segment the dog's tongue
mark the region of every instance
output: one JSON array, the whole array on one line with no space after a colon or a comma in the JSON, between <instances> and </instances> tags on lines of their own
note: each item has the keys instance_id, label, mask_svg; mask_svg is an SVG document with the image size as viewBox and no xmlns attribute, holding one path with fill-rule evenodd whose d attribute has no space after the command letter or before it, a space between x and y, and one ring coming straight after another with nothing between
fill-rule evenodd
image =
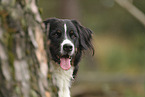
<instances>
[{"instance_id":1,"label":"dog's tongue","mask_svg":"<svg viewBox=\"0 0 145 97\"><path fill-rule=\"evenodd\" d=\"M62 69L66 70L70 69L71 65L70 64L70 59L68 58L60 58L60 65Z\"/></svg>"}]
</instances>

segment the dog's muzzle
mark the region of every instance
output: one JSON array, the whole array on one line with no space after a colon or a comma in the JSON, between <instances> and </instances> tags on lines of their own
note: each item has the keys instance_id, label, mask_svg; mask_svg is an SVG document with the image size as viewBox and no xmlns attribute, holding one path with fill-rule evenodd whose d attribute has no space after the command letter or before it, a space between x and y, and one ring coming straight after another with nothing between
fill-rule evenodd
<instances>
[{"instance_id":1,"label":"dog's muzzle","mask_svg":"<svg viewBox=\"0 0 145 97\"><path fill-rule=\"evenodd\" d=\"M69 40L68 39L64 40L61 44L61 54L64 55L70 55L70 56L74 54L74 44Z\"/></svg>"}]
</instances>

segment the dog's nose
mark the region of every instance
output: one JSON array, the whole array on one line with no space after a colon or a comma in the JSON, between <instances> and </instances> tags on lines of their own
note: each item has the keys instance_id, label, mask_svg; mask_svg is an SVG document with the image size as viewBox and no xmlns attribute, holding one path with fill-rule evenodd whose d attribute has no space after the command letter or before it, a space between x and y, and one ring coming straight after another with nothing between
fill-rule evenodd
<instances>
[{"instance_id":1,"label":"dog's nose","mask_svg":"<svg viewBox=\"0 0 145 97\"><path fill-rule=\"evenodd\" d=\"M71 52L73 47L71 47L73 46L69 44L65 44L64 46L63 44L63 50L68 53Z\"/></svg>"}]
</instances>

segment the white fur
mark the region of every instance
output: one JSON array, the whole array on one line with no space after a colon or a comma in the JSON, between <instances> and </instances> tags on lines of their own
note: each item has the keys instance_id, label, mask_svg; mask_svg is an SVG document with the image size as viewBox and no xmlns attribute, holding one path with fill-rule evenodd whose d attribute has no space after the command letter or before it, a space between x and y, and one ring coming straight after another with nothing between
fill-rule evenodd
<instances>
[{"instance_id":1,"label":"white fur","mask_svg":"<svg viewBox=\"0 0 145 97\"><path fill-rule=\"evenodd\" d=\"M52 66L51 70L52 74L52 78L53 84L57 86L59 89L58 93L58 97L70 97L70 90L69 89L71 85L71 79L73 79L73 75L72 77L74 67L72 67L68 70L67 71L62 69L59 65L54 62L51 62L50 66L51 65L52 65L51 68Z\"/></svg>"},{"instance_id":2,"label":"white fur","mask_svg":"<svg viewBox=\"0 0 145 97\"><path fill-rule=\"evenodd\" d=\"M67 27L65 23L64 25L65 35L65 39L67 39L67 33L66 35L67 31Z\"/></svg>"},{"instance_id":3,"label":"white fur","mask_svg":"<svg viewBox=\"0 0 145 97\"><path fill-rule=\"evenodd\" d=\"M65 44L68 44L72 46L72 52L71 50L70 55L73 55L75 51L75 49L73 48L75 48L73 43L68 39L67 34L67 27L65 23L64 25L64 29L65 33L64 36L65 38L61 44L61 52L60 50L61 54L64 54L63 47Z\"/></svg>"},{"instance_id":4,"label":"white fur","mask_svg":"<svg viewBox=\"0 0 145 97\"><path fill-rule=\"evenodd\" d=\"M61 54L64 54L63 45L68 44L72 46L72 52L71 50L70 55L73 55L74 53L74 46L72 42L68 39L65 39L61 44L61 52L60 50Z\"/></svg>"}]
</instances>

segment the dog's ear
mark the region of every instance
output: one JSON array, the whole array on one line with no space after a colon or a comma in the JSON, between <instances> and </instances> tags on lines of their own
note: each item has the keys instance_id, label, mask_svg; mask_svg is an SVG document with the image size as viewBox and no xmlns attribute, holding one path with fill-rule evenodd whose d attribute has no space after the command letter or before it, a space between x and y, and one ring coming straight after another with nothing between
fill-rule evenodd
<instances>
[{"instance_id":1,"label":"dog's ear","mask_svg":"<svg viewBox=\"0 0 145 97\"><path fill-rule=\"evenodd\" d=\"M92 35L92 31L89 29L81 25L78 21L74 20L71 20L72 22L76 27L80 38L79 39L80 45L80 49L83 50L91 49L93 53L94 56L94 49L92 44L91 43Z\"/></svg>"},{"instance_id":2,"label":"dog's ear","mask_svg":"<svg viewBox=\"0 0 145 97\"><path fill-rule=\"evenodd\" d=\"M57 18L49 18L43 21L43 22L45 26L45 31L47 36L49 32L49 28L52 21L53 22L57 20Z\"/></svg>"},{"instance_id":3,"label":"dog's ear","mask_svg":"<svg viewBox=\"0 0 145 97\"><path fill-rule=\"evenodd\" d=\"M49 18L43 21L43 22L46 26L49 22L50 23L54 21L59 20L56 18Z\"/></svg>"}]
</instances>

